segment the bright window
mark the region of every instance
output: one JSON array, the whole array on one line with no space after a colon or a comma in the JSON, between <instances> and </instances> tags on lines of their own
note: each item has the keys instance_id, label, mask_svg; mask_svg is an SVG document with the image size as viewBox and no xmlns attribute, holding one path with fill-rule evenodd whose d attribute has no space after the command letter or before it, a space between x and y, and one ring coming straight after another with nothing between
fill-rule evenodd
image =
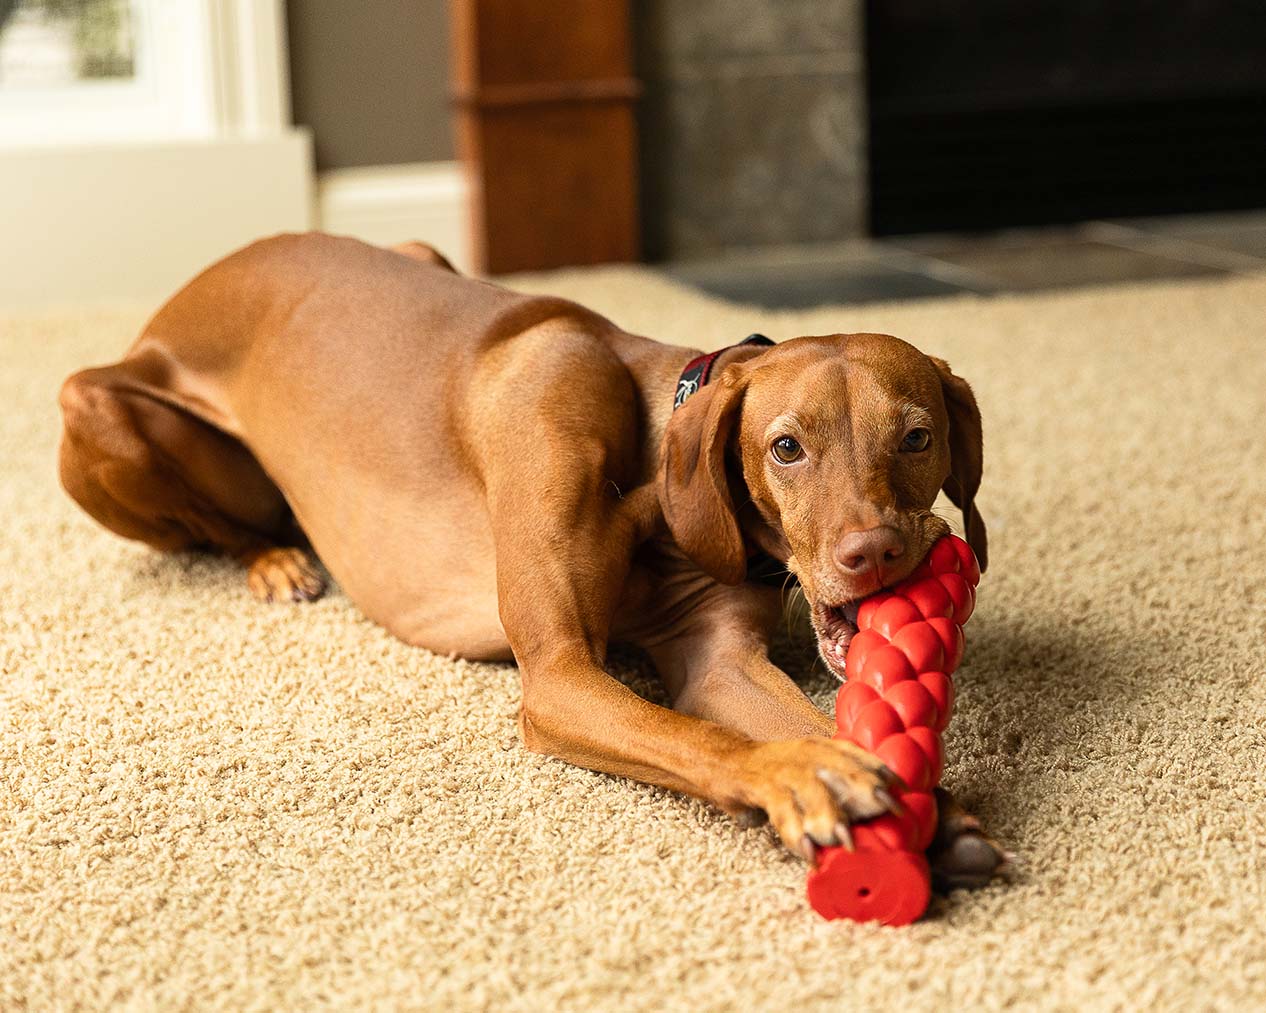
<instances>
[{"instance_id":1,"label":"bright window","mask_svg":"<svg viewBox=\"0 0 1266 1013\"><path fill-rule=\"evenodd\" d=\"M212 37L213 3L208 0L0 0L0 144L12 146L212 136L217 126Z\"/></svg>"}]
</instances>

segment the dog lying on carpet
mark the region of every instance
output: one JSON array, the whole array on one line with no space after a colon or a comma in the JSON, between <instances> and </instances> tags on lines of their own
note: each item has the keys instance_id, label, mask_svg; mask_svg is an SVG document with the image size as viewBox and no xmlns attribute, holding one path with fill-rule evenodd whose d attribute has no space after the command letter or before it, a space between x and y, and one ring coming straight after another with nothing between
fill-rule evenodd
<instances>
[{"instance_id":1,"label":"dog lying on carpet","mask_svg":"<svg viewBox=\"0 0 1266 1013\"><path fill-rule=\"evenodd\" d=\"M517 660L522 680L521 732L528 749L698 796L748 823L767 817L788 847L811 860L814 846L849 843L848 824L892 808L891 775L872 754L830 737L834 725L767 656L769 638L781 615L781 590L751 578L772 560L800 580L823 660L839 676L857 599L906 577L948 525L930 510L942 487L963 513L969 542L985 565L987 532L973 502L982 472L981 422L973 392L942 362L891 336L860 334L744 342L708 356L634 335L570 301L518 294L458 275L437 252L418 242L387 250L314 233L261 240L206 270L159 310L121 362L71 375L62 389L61 481L74 500L108 529L165 551L213 550L242 561L251 593L263 601L311 600L325 588L309 546L365 614L408 643L473 659ZM944 792L932 869L943 886L983 884L1003 864L1003 853ZM671 710L643 700L603 671L608 641L632 642L649 652L672 702Z\"/></svg>"}]
</instances>

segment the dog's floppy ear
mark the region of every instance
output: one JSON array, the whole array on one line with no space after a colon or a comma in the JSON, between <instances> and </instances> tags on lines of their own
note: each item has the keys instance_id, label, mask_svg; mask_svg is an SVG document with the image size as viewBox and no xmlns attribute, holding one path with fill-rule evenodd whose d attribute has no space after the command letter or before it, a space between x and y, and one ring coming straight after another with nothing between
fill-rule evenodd
<instances>
[{"instance_id":1,"label":"dog's floppy ear","mask_svg":"<svg viewBox=\"0 0 1266 1013\"><path fill-rule=\"evenodd\" d=\"M949 441L951 456L951 471L942 488L950 499L962 511L966 539L976 555L982 571L988 566L987 528L975 505L975 498L981 482L983 469L983 445L981 415L974 395L967 382L953 373L946 361L929 356L940 374L943 396L949 419Z\"/></svg>"},{"instance_id":2,"label":"dog's floppy ear","mask_svg":"<svg viewBox=\"0 0 1266 1013\"><path fill-rule=\"evenodd\" d=\"M737 425L746 383L737 370L728 369L692 396L671 416L662 447L659 474L659 496L665 519L677 545L708 574L725 584L738 584L746 577L746 553L726 472L726 447Z\"/></svg>"}]
</instances>

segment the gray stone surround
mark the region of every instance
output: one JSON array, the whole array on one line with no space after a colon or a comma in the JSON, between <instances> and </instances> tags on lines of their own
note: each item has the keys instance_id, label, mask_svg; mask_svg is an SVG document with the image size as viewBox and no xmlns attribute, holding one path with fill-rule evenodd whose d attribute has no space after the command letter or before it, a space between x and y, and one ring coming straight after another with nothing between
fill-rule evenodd
<instances>
[{"instance_id":1,"label":"gray stone surround","mask_svg":"<svg viewBox=\"0 0 1266 1013\"><path fill-rule=\"evenodd\" d=\"M639 70L647 91L640 111L646 252L653 258L701 256L739 248L834 241L866 234L866 118L862 0L634 0Z\"/></svg>"}]
</instances>

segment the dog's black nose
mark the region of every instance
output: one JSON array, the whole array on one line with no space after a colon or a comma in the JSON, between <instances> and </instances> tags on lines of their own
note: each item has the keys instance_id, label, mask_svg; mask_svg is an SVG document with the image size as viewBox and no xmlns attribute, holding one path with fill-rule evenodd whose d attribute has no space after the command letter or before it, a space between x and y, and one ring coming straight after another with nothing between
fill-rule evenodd
<instances>
[{"instance_id":1,"label":"dog's black nose","mask_svg":"<svg viewBox=\"0 0 1266 1013\"><path fill-rule=\"evenodd\" d=\"M870 573L882 573L883 569L902 556L906 548L904 537L898 530L890 526L879 526L867 530L850 532L841 539L836 550L836 560L843 571L851 576L864 576Z\"/></svg>"}]
</instances>

